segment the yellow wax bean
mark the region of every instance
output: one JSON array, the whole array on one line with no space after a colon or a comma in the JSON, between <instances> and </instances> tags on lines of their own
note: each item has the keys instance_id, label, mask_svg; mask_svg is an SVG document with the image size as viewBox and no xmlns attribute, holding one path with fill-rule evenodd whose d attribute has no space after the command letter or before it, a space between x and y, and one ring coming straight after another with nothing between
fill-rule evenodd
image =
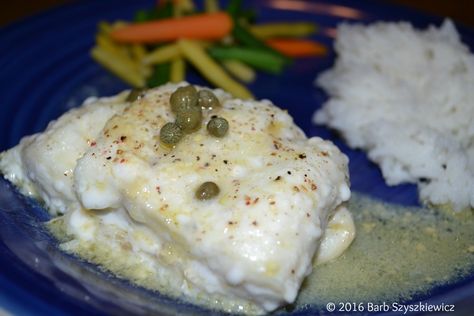
<instances>
[{"instance_id":1,"label":"yellow wax bean","mask_svg":"<svg viewBox=\"0 0 474 316\"><path fill-rule=\"evenodd\" d=\"M190 40L179 40L178 43L180 49L185 58L197 68L205 78L215 85L224 89L236 97L244 99L254 98L249 90L238 82L231 78L222 67L209 56L201 45Z\"/></svg>"},{"instance_id":2,"label":"yellow wax bean","mask_svg":"<svg viewBox=\"0 0 474 316\"><path fill-rule=\"evenodd\" d=\"M154 64L166 62L171 60L180 56L180 49L179 49L177 44L170 44L168 45L162 46L156 49L147 55L143 58L143 63L146 64Z\"/></svg>"},{"instance_id":3,"label":"yellow wax bean","mask_svg":"<svg viewBox=\"0 0 474 316\"><path fill-rule=\"evenodd\" d=\"M94 60L126 82L135 87L141 87L145 86L145 79L139 72L133 64L117 55L100 47L96 46L91 51L91 55Z\"/></svg>"},{"instance_id":4,"label":"yellow wax bean","mask_svg":"<svg viewBox=\"0 0 474 316\"><path fill-rule=\"evenodd\" d=\"M233 75L238 79L246 83L250 83L254 81L256 77L256 75L255 70L246 64L237 60L225 60L223 61L222 62L223 66Z\"/></svg>"},{"instance_id":5,"label":"yellow wax bean","mask_svg":"<svg viewBox=\"0 0 474 316\"><path fill-rule=\"evenodd\" d=\"M294 23L270 23L255 25L249 27L250 32L256 36L263 39L267 38L276 37L302 37L310 35L316 32L316 25L312 23L306 22L296 22Z\"/></svg>"}]
</instances>

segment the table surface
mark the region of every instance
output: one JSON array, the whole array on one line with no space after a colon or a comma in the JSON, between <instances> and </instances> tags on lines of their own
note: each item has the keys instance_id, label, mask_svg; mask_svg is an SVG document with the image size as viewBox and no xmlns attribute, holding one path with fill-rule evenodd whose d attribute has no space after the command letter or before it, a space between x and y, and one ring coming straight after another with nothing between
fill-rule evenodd
<instances>
[{"instance_id":1,"label":"table surface","mask_svg":"<svg viewBox=\"0 0 474 316\"><path fill-rule=\"evenodd\" d=\"M474 28L474 1L458 0L377 0L381 2L397 4L416 9L418 11L434 15L450 17L458 23ZM62 4L74 2L78 0L17 0L13 1L6 1L2 5L2 10L0 10L0 27L20 19Z\"/></svg>"}]
</instances>

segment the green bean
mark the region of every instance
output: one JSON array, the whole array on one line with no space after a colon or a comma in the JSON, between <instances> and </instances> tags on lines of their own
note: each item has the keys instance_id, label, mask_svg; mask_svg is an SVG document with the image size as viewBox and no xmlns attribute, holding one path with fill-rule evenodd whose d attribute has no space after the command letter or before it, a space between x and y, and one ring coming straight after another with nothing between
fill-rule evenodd
<instances>
[{"instance_id":1,"label":"green bean","mask_svg":"<svg viewBox=\"0 0 474 316\"><path fill-rule=\"evenodd\" d=\"M167 83L170 79L170 72L171 70L170 63L163 63L161 64L157 64L154 68L152 75L147 79L147 86L150 88L158 86Z\"/></svg>"},{"instance_id":2,"label":"green bean","mask_svg":"<svg viewBox=\"0 0 474 316\"><path fill-rule=\"evenodd\" d=\"M283 60L288 63L292 60L290 59L267 45L261 40L256 37L251 33L243 27L236 21L234 19L234 27L232 32L234 37L245 46L249 48L257 49L265 51Z\"/></svg>"},{"instance_id":3,"label":"green bean","mask_svg":"<svg viewBox=\"0 0 474 316\"><path fill-rule=\"evenodd\" d=\"M150 15L151 15L151 11L149 10L140 10L135 13L133 21L138 23L145 22L151 20Z\"/></svg>"},{"instance_id":4,"label":"green bean","mask_svg":"<svg viewBox=\"0 0 474 316\"><path fill-rule=\"evenodd\" d=\"M208 53L214 58L220 60L232 59L241 61L253 67L270 73L277 74L281 72L286 62L282 59L272 54L262 50L249 48L239 47L219 47L217 46L209 48Z\"/></svg>"},{"instance_id":5,"label":"green bean","mask_svg":"<svg viewBox=\"0 0 474 316\"><path fill-rule=\"evenodd\" d=\"M164 5L158 8L154 8L146 10L140 10L136 12L134 17L134 21L138 23L144 22L171 17L173 13L173 6L171 2L172 1L167 1Z\"/></svg>"},{"instance_id":6,"label":"green bean","mask_svg":"<svg viewBox=\"0 0 474 316\"><path fill-rule=\"evenodd\" d=\"M160 19L169 18L173 16L173 1L166 1L164 5L156 11L156 19Z\"/></svg>"},{"instance_id":7,"label":"green bean","mask_svg":"<svg viewBox=\"0 0 474 316\"><path fill-rule=\"evenodd\" d=\"M241 9L242 1L243 0L231 0L228 5L227 10L227 11L233 18L237 17L237 15Z\"/></svg>"}]
</instances>

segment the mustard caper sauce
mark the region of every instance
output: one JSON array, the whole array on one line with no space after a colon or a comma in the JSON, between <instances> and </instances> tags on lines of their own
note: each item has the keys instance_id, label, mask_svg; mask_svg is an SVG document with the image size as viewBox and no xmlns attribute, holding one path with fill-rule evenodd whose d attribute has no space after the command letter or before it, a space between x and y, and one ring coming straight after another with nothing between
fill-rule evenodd
<instances>
[{"instance_id":1,"label":"mustard caper sauce","mask_svg":"<svg viewBox=\"0 0 474 316\"><path fill-rule=\"evenodd\" d=\"M359 194L353 194L349 204L356 226L357 235L351 247L340 257L326 264L315 267L313 272L306 280L298 297L297 305L309 304L324 307L327 302L398 302L410 300L416 295L422 295L434 287L451 283L474 272L474 213L470 210L459 213L435 208L403 207L377 201Z\"/></svg>"},{"instance_id":2,"label":"mustard caper sauce","mask_svg":"<svg viewBox=\"0 0 474 316\"><path fill-rule=\"evenodd\" d=\"M354 215L357 232L357 236L350 248L341 257L322 265L315 266L312 274L305 280L297 300L290 310L296 310L310 306L323 309L327 302L400 302L409 300L415 296L428 292L434 287L451 283L474 272L474 214L470 209L458 214L446 209L397 206L381 202L360 194L353 194L348 206ZM153 277L153 271L145 271L132 258L124 260L122 254L110 253L105 245L72 245L65 243L63 248L102 265L105 269L145 287L163 292L169 295L175 296L180 294L167 291L165 284L156 284L150 281ZM234 312L255 313L253 306L243 306L238 302L226 301L221 298L203 297L196 303L210 308ZM65 238L61 220L56 220L49 226L54 234L62 239Z\"/></svg>"}]
</instances>

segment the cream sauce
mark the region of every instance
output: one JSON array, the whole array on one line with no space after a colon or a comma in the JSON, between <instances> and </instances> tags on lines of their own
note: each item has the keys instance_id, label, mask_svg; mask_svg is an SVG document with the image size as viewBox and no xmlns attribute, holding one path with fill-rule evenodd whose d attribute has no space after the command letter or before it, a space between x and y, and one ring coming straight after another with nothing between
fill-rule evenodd
<instances>
[{"instance_id":1,"label":"cream sauce","mask_svg":"<svg viewBox=\"0 0 474 316\"><path fill-rule=\"evenodd\" d=\"M327 264L315 267L313 272L305 281L297 301L298 306L309 304L324 307L327 302L398 302L411 299L414 295L426 293L435 286L451 283L474 272L474 216L472 211L454 213L448 210L396 206L378 201L359 194L353 194L348 206L354 216L357 234L353 244L343 255Z\"/></svg>"},{"instance_id":2,"label":"cream sauce","mask_svg":"<svg viewBox=\"0 0 474 316\"><path fill-rule=\"evenodd\" d=\"M350 248L340 257L322 265L315 265L313 272L305 281L295 304L287 308L299 310L309 305L324 308L327 302L399 302L411 299L414 295L426 293L435 286L449 284L474 272L474 215L472 211L453 213L448 210L398 206L381 202L357 193L352 196L348 205L354 215L357 236ZM74 248L81 256L102 264L104 268L148 288L160 291L178 297L180 293L174 293L154 282L148 282L150 275L145 275L136 263L114 259L112 254L97 245L91 248L83 246ZM220 298L205 296L194 302L215 309L233 312L256 313L252 306ZM58 224L51 226L57 237L61 235L61 222L56 220ZM122 254L116 253L118 259Z\"/></svg>"}]
</instances>

